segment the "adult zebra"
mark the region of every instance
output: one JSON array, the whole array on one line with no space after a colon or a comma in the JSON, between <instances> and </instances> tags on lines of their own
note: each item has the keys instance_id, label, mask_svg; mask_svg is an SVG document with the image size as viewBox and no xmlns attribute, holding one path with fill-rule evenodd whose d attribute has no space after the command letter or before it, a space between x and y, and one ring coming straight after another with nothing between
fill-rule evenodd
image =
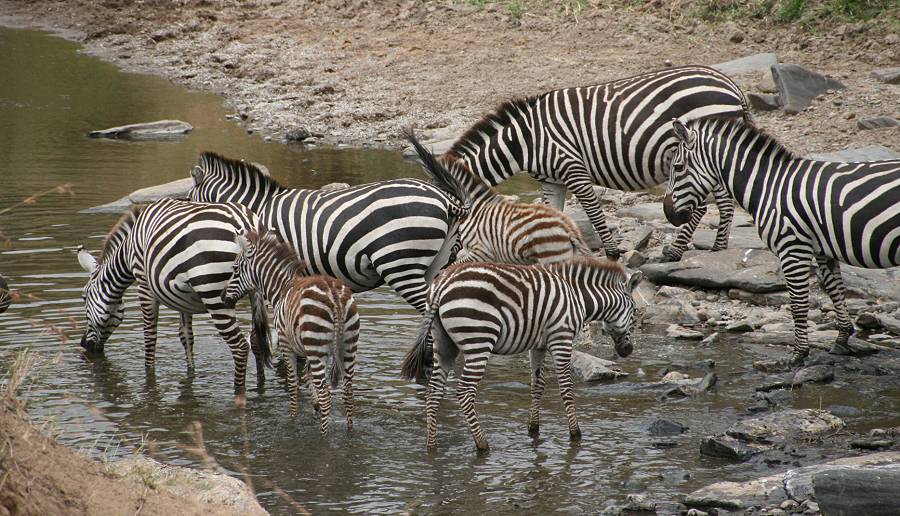
<instances>
[{"instance_id":1,"label":"adult zebra","mask_svg":"<svg viewBox=\"0 0 900 516\"><path fill-rule=\"evenodd\" d=\"M854 329L846 307L839 262L870 268L886 268L900 265L900 209L897 192L900 187L900 160L858 163L841 163L810 160L796 156L774 139L750 125L728 120L701 120L685 125L676 121L673 126L680 143L674 158L664 206L667 219L675 225L686 223L690 214L712 189L720 184L754 218L760 237L778 257L789 292L794 326L794 348L791 362L798 366L808 354L807 323L810 270L814 259L820 281L833 303L837 313L839 335L832 351L841 353Z\"/></svg>"},{"instance_id":2,"label":"adult zebra","mask_svg":"<svg viewBox=\"0 0 900 516\"><path fill-rule=\"evenodd\" d=\"M451 242L447 238L453 223L468 212L468 194L456 180L445 174L435 176L438 186L416 179L401 179L378 182L326 192L286 188L251 164L205 151L192 171L194 183L190 193L191 200L209 202L239 202L253 210L267 227L271 228L295 249L312 274L325 274L339 279L357 293L373 289L385 283L421 313L425 310L428 285L438 270L446 264Z\"/></svg>"},{"instance_id":3,"label":"adult zebra","mask_svg":"<svg viewBox=\"0 0 900 516\"><path fill-rule=\"evenodd\" d=\"M12 296L10 292L8 284L5 278L0 273L0 314L4 313L10 305L12 301Z\"/></svg>"},{"instance_id":4,"label":"adult zebra","mask_svg":"<svg viewBox=\"0 0 900 516\"><path fill-rule=\"evenodd\" d=\"M744 96L736 84L724 74L705 66L686 66L666 69L592 86L560 89L527 98L508 101L473 126L453 145L448 154L463 159L472 170L493 186L523 170L542 183L545 200L562 210L566 188L572 192L583 207L599 235L608 256L616 257L620 254L592 185L628 191L639 190L664 183L668 172L666 163L677 142L671 130L671 119L676 118L688 120L713 115L728 115L749 120L749 113ZM721 212L714 250L727 248L734 203L724 191L717 189L714 196ZM704 204L697 206L688 225L666 251L667 259L679 260L706 210Z\"/></svg>"},{"instance_id":5,"label":"adult zebra","mask_svg":"<svg viewBox=\"0 0 900 516\"><path fill-rule=\"evenodd\" d=\"M106 238L99 262L83 249L79 251L78 262L91 274L83 293L87 323L80 344L88 352L101 353L108 338L121 322L124 312L122 297L130 284L137 283L144 327L145 349L145 366L152 367L155 363L158 309L161 303L181 313L179 336L183 345L189 374L194 371L192 314L209 312L216 328L231 350L235 366L234 385L236 392L243 392L249 346L242 334L233 308L226 307L219 296L231 277L232 265L239 250L235 237L259 227L259 220L253 212L240 204L205 204L166 199L151 204L134 206L125 213ZM270 364L267 317L262 296L254 294L251 298L253 308L254 350L257 357L258 376L262 379L263 364Z\"/></svg>"}]
</instances>

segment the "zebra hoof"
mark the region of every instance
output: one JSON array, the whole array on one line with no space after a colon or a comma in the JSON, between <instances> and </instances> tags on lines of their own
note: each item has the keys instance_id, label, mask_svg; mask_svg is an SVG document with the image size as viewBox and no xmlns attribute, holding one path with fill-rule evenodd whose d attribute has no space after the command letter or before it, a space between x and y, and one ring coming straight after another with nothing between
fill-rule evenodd
<instances>
[{"instance_id":1,"label":"zebra hoof","mask_svg":"<svg viewBox=\"0 0 900 516\"><path fill-rule=\"evenodd\" d=\"M668 245L663 247L662 252L663 259L666 261L675 262L680 261L683 255L683 251L677 250Z\"/></svg>"},{"instance_id":2,"label":"zebra hoof","mask_svg":"<svg viewBox=\"0 0 900 516\"><path fill-rule=\"evenodd\" d=\"M539 437L540 433L540 428L538 424L529 424L528 431L529 436L533 438L535 438Z\"/></svg>"},{"instance_id":3,"label":"zebra hoof","mask_svg":"<svg viewBox=\"0 0 900 516\"><path fill-rule=\"evenodd\" d=\"M606 258L610 260L617 261L621 256L622 255L622 251L618 249L607 249L605 250Z\"/></svg>"},{"instance_id":4,"label":"zebra hoof","mask_svg":"<svg viewBox=\"0 0 900 516\"><path fill-rule=\"evenodd\" d=\"M489 454L490 448L486 440L476 441L476 451L478 455L484 455Z\"/></svg>"},{"instance_id":5,"label":"zebra hoof","mask_svg":"<svg viewBox=\"0 0 900 516\"><path fill-rule=\"evenodd\" d=\"M804 354L796 354L792 355L791 359L789 362L789 366L793 368L798 368L803 366L805 359L808 354L808 352Z\"/></svg>"},{"instance_id":6,"label":"zebra hoof","mask_svg":"<svg viewBox=\"0 0 900 516\"><path fill-rule=\"evenodd\" d=\"M195 376L195 367L193 366L188 366L187 369L187 375L190 379L191 378Z\"/></svg>"},{"instance_id":7,"label":"zebra hoof","mask_svg":"<svg viewBox=\"0 0 900 516\"><path fill-rule=\"evenodd\" d=\"M570 442L575 443L580 442L582 435L580 428L576 428L574 432L570 432Z\"/></svg>"}]
</instances>

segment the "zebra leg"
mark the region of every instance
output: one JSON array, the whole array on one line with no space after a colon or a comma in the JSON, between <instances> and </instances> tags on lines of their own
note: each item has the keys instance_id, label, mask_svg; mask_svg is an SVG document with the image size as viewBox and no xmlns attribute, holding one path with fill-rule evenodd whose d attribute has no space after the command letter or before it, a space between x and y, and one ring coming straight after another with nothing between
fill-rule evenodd
<instances>
[{"instance_id":1,"label":"zebra leg","mask_svg":"<svg viewBox=\"0 0 900 516\"><path fill-rule=\"evenodd\" d=\"M289 413L290 417L296 417L298 410L298 399L300 382L297 376L302 373L298 370L297 357L295 352L283 348L282 354L284 363L287 370L287 383L289 394Z\"/></svg>"},{"instance_id":2,"label":"zebra leg","mask_svg":"<svg viewBox=\"0 0 900 516\"><path fill-rule=\"evenodd\" d=\"M807 329L809 304L809 287L811 268L811 255L803 252L798 252L797 248L788 247L781 257L780 262L784 278L788 288L791 305L791 309L794 327L794 348L790 362L791 366L801 366L809 353Z\"/></svg>"},{"instance_id":3,"label":"zebra leg","mask_svg":"<svg viewBox=\"0 0 900 516\"><path fill-rule=\"evenodd\" d=\"M572 350L573 334L554 336L554 341L548 343L548 348L554 360L556 369L560 393L565 408L571 443L580 441L582 434L576 418L574 392L570 369Z\"/></svg>"},{"instance_id":4,"label":"zebra leg","mask_svg":"<svg viewBox=\"0 0 900 516\"><path fill-rule=\"evenodd\" d=\"M599 200L594 192L592 183L589 178L585 176L584 178L576 177L576 181L567 183L567 187L575 196L585 211L593 226L597 232L603 244L607 257L616 261L621 254L617 243L607 223L605 215L600 206Z\"/></svg>"},{"instance_id":5,"label":"zebra leg","mask_svg":"<svg viewBox=\"0 0 900 516\"><path fill-rule=\"evenodd\" d=\"M375 263L375 269L388 285L421 314L425 312L429 284L426 280L427 267L423 269L421 275L411 276L408 271L412 269L412 265L400 272L391 272L389 267L397 265L390 262L386 263ZM432 375L434 339L431 332L426 336L425 349L425 361L424 368L425 374L423 378L416 378L417 382L424 385Z\"/></svg>"},{"instance_id":6,"label":"zebra leg","mask_svg":"<svg viewBox=\"0 0 900 516\"><path fill-rule=\"evenodd\" d=\"M701 205L694 210L688 223L683 225L680 229L675 241L670 245L664 246L662 252L664 258L669 261L679 261L682 257L688 246L692 241L694 233L707 211L707 205Z\"/></svg>"},{"instance_id":7,"label":"zebra leg","mask_svg":"<svg viewBox=\"0 0 900 516\"><path fill-rule=\"evenodd\" d=\"M433 351L434 355L433 360L435 367L433 375L427 385L426 398L426 449L432 449L436 448L437 414L440 403L444 395L446 383L449 372L452 368L458 354L458 348L450 341L437 320L433 326L432 333L438 334Z\"/></svg>"},{"instance_id":8,"label":"zebra leg","mask_svg":"<svg viewBox=\"0 0 900 516\"><path fill-rule=\"evenodd\" d=\"M489 447L475 411L475 402L478 384L483 376L490 352L491 346L487 343L480 351L464 356L465 362L459 379L457 383L457 395L460 408L468 424L479 453L488 451Z\"/></svg>"},{"instance_id":9,"label":"zebra leg","mask_svg":"<svg viewBox=\"0 0 900 516\"><path fill-rule=\"evenodd\" d=\"M325 364L321 357L317 357L313 358L308 356L310 371L310 379L316 394L316 398L321 414L321 434L326 435L329 429L329 425L331 408L331 399L329 387L326 378Z\"/></svg>"},{"instance_id":10,"label":"zebra leg","mask_svg":"<svg viewBox=\"0 0 900 516\"><path fill-rule=\"evenodd\" d=\"M530 437L538 437L540 424L539 405L545 386L545 379L543 371L543 364L546 353L546 348L532 348L529 352L529 358L531 373L531 403L529 417L528 430Z\"/></svg>"},{"instance_id":11,"label":"zebra leg","mask_svg":"<svg viewBox=\"0 0 900 516\"><path fill-rule=\"evenodd\" d=\"M243 336L233 310L221 309L212 309L208 307L208 311L219 334L227 344L232 354L234 365L234 390L236 395L242 395L245 390L245 381L248 356L250 351L249 346L248 339Z\"/></svg>"},{"instance_id":12,"label":"zebra leg","mask_svg":"<svg viewBox=\"0 0 900 516\"><path fill-rule=\"evenodd\" d=\"M193 346L194 338L192 328L192 314L185 312L181 312L181 316L179 330L179 336L185 352L185 357L187 365L187 372L188 376L193 376L195 372L195 369L193 353Z\"/></svg>"},{"instance_id":13,"label":"zebra leg","mask_svg":"<svg viewBox=\"0 0 900 516\"><path fill-rule=\"evenodd\" d=\"M157 326L158 320L159 304L154 295L146 285L140 284L138 291L138 296L142 314L144 339L145 368L150 369L155 366L155 351L157 340Z\"/></svg>"},{"instance_id":14,"label":"zebra leg","mask_svg":"<svg viewBox=\"0 0 900 516\"><path fill-rule=\"evenodd\" d=\"M353 424L352 419L354 407L353 398L353 386L352 381L355 369L355 361L357 350L357 336L355 335L349 339L345 337L345 361L344 363L345 367L343 393L343 398L347 423L347 429L351 431Z\"/></svg>"},{"instance_id":15,"label":"zebra leg","mask_svg":"<svg viewBox=\"0 0 900 516\"><path fill-rule=\"evenodd\" d=\"M715 201L719 212L719 218L715 242L711 250L714 251L719 251L727 249L735 208L735 203L730 193L721 186L721 184L717 184L713 191L715 197Z\"/></svg>"},{"instance_id":16,"label":"zebra leg","mask_svg":"<svg viewBox=\"0 0 900 516\"><path fill-rule=\"evenodd\" d=\"M829 296L835 308L837 315L837 326L839 334L830 352L838 353L847 351L846 346L851 335L856 331L850 319L845 300L845 290L840 271L839 262L829 257L816 256L817 275L822 286Z\"/></svg>"}]
</instances>

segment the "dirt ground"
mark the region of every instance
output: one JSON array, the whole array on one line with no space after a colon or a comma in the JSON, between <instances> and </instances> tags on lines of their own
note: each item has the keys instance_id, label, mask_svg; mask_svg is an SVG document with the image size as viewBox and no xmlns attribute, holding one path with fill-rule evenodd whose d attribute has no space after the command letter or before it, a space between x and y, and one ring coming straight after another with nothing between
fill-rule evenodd
<instances>
[{"instance_id":1,"label":"dirt ground","mask_svg":"<svg viewBox=\"0 0 900 516\"><path fill-rule=\"evenodd\" d=\"M121 0L0 0L0 18L61 30L85 43L87 50L130 70L161 74L182 85L221 94L251 130L278 138L302 127L319 136L320 142L359 145L400 146L399 130L410 125L422 130L447 128L444 135L463 130L504 99L566 86L594 84L666 66L694 63L712 64L760 52L775 52L782 62L795 63L839 78L848 89L826 95L796 117L777 112L756 115L756 122L800 153L832 151L877 143L900 150L900 129L858 130L857 119L869 116L900 116L900 86L880 84L869 76L872 69L900 66L899 13L871 22L841 23L810 29L782 26L702 22L681 13L685 2L588 2L578 11L549 8L516 15L506 8L472 1L405 1L195 0L134 2ZM759 91L760 73L736 78L749 91ZM732 43L735 32L744 37L741 43Z\"/></svg>"}]
</instances>

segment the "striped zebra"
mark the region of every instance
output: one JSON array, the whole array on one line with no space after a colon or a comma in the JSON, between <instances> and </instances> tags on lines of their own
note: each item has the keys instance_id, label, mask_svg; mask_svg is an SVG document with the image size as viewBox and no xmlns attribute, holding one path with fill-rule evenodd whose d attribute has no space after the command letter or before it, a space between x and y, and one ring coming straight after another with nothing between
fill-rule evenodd
<instances>
[{"instance_id":1,"label":"striped zebra","mask_svg":"<svg viewBox=\"0 0 900 516\"><path fill-rule=\"evenodd\" d=\"M260 290L275 309L275 322L279 335L279 347L287 363L290 398L290 415L296 416L299 381L303 361L310 377L314 401L322 414L321 431L324 435L328 432L331 407L331 389L335 389L343 376L343 393L348 429L352 427L353 397L352 383L360 324L357 306L349 288L338 280L325 276L308 276L305 265L290 246L280 241L274 233L249 233L237 237L240 251L233 265L233 274L221 296L226 306L233 306L238 300L249 292ZM326 383L326 369L329 379Z\"/></svg>"},{"instance_id":2,"label":"striped zebra","mask_svg":"<svg viewBox=\"0 0 900 516\"><path fill-rule=\"evenodd\" d=\"M665 182L668 170L667 163L677 142L671 130L671 119L691 119L714 115L728 115L749 120L749 113L743 93L729 77L713 69L701 66L685 66L656 71L593 86L561 89L522 99L508 101L473 126L453 145L447 154L464 160L470 169L493 186L524 170L542 183L545 201L562 210L566 188L572 192L585 211L602 241L608 257L617 258L620 253L592 185L627 191L642 190ZM721 217L713 250L726 249L734 207L733 202L723 190L714 191ZM678 260L692 239L693 233L706 211L706 205L698 205L690 221L664 253L668 259Z\"/></svg>"},{"instance_id":3,"label":"striped zebra","mask_svg":"<svg viewBox=\"0 0 900 516\"><path fill-rule=\"evenodd\" d=\"M9 291L9 286L5 278L0 274L0 314L6 312L12 301L12 297L10 289Z\"/></svg>"},{"instance_id":4,"label":"striped zebra","mask_svg":"<svg viewBox=\"0 0 900 516\"><path fill-rule=\"evenodd\" d=\"M576 254L591 255L590 247L585 243L577 226L568 215L550 206L529 204L510 201L479 177L470 171L463 161L448 156L436 157L421 145L411 132L407 136L417 153L425 171L432 177L447 175L454 177L467 191L470 197L470 211L459 224L456 263L479 261L520 264L551 263L572 259Z\"/></svg>"},{"instance_id":5,"label":"striped zebra","mask_svg":"<svg viewBox=\"0 0 900 516\"><path fill-rule=\"evenodd\" d=\"M285 188L254 165L205 152L191 172L194 183L190 193L191 200L206 202L236 202L246 205L259 215L265 226L272 229L295 249L312 274L323 274L339 279L357 293L371 290L385 283L421 313L425 308L428 285L439 269L445 265L450 249L448 237L450 226L468 211L465 190L450 177L438 176L438 186L414 179L389 180L325 192Z\"/></svg>"},{"instance_id":6,"label":"striped zebra","mask_svg":"<svg viewBox=\"0 0 900 516\"><path fill-rule=\"evenodd\" d=\"M135 206L125 213L106 238L99 262L83 249L79 251L78 262L91 274L83 293L87 323L80 344L89 353L102 353L106 342L124 317L123 293L136 282L143 320L145 345L145 366L154 367L159 304L180 312L179 337L183 345L189 375L194 372L192 314L209 313L216 328L231 350L234 362L234 386L237 393L243 392L249 346L241 331L233 309L223 305L220 295L230 276L232 264L238 251L235 236L258 227L259 219L247 208L238 204L205 204L166 199L147 205ZM263 364L269 365L268 325L263 298L255 295L250 298L253 309L254 350L259 374L262 379Z\"/></svg>"},{"instance_id":7,"label":"striped zebra","mask_svg":"<svg viewBox=\"0 0 900 516\"><path fill-rule=\"evenodd\" d=\"M573 441L580 439L581 434L576 418L570 368L573 339L583 325L591 321L600 321L613 339L616 351L623 358L633 351L632 337L635 307L631 292L641 279L640 271L629 276L618 263L592 257L578 257L567 262L531 266L479 263L453 265L437 276L429 292L428 307L420 327L416 343L404 359L403 374L409 378L416 376L425 359L427 334L434 333L434 373L428 385L426 406L427 446L432 449L436 443L436 415L448 375L459 352L463 354L464 364L456 386L459 403L479 451L488 450L488 445L474 408L477 386L484 373L488 358L492 353L506 355L529 351L531 378L531 399L529 431L532 436L539 434L539 403L544 388L543 359L548 350L555 364L561 396L565 406L570 436Z\"/></svg>"},{"instance_id":8,"label":"striped zebra","mask_svg":"<svg viewBox=\"0 0 900 516\"><path fill-rule=\"evenodd\" d=\"M687 124L675 122L675 132L680 142L672 164L673 169L664 203L666 217L675 225L683 224L709 191L720 184L753 217L760 237L777 256L789 291L794 328L793 365L801 364L808 353L807 324L809 285L813 260L820 282L836 307L839 335L832 352L847 352L846 343L854 331L847 309L839 262L867 268L886 268L900 265L900 160L859 163L840 163L810 160L796 156L773 138L750 125L726 120L704 120Z\"/></svg>"}]
</instances>

